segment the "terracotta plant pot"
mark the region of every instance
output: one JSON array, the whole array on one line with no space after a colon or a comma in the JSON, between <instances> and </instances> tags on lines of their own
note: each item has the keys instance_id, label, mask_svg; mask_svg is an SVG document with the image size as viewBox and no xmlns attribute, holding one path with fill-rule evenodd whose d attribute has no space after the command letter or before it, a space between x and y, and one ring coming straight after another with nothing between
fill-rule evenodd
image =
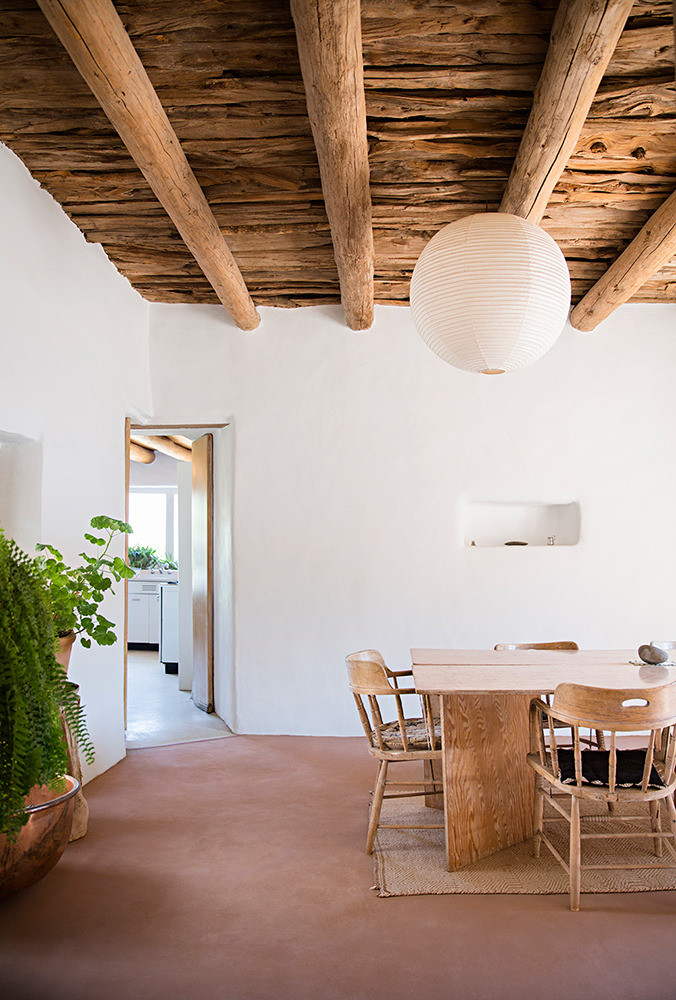
<instances>
[{"instance_id":1,"label":"terracotta plant pot","mask_svg":"<svg viewBox=\"0 0 676 1000\"><path fill-rule=\"evenodd\" d=\"M88 827L89 808L81 787L76 796L74 804L74 816L70 838L71 842L80 839L86 835ZM62 721L65 739L68 747L68 769L82 785L82 772L78 748L71 735L70 730L65 718L62 713ZM66 635L59 637L56 658L63 668L67 676L72 649L76 638L75 632L71 632ZM78 685L72 685L77 689Z\"/></svg>"},{"instance_id":2,"label":"terracotta plant pot","mask_svg":"<svg viewBox=\"0 0 676 1000\"><path fill-rule=\"evenodd\" d=\"M71 632L65 636L60 636L58 642L59 644L56 656L57 661L63 666L67 675L72 648L76 637L75 632Z\"/></svg>"},{"instance_id":3,"label":"terracotta plant pot","mask_svg":"<svg viewBox=\"0 0 676 1000\"><path fill-rule=\"evenodd\" d=\"M15 841L10 842L6 835L0 835L0 898L9 896L36 882L47 874L58 862L68 842L73 818L73 803L80 783L72 776L66 776L66 791L60 794L47 786L35 786L28 797L29 819L19 832Z\"/></svg>"}]
</instances>

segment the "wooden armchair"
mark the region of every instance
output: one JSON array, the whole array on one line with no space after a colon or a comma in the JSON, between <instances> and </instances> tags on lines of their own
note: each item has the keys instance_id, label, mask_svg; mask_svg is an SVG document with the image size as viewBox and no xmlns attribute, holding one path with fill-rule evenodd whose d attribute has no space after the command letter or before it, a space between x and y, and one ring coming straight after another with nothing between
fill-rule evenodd
<instances>
[{"instance_id":1,"label":"wooden armchair","mask_svg":"<svg viewBox=\"0 0 676 1000\"><path fill-rule=\"evenodd\" d=\"M366 853L371 854L380 819L383 799L427 795L443 784L432 776L415 781L387 781L388 767L392 762L417 760L424 761L441 760L441 737L440 720L433 718L430 699L426 696L422 697L422 717L410 718L405 715L402 696L416 694L415 687L399 687L399 678L412 676L412 670L393 671L386 666L382 657L376 650L366 650L346 656L350 687L369 746L369 752L379 763L369 816ZM443 824L408 826L382 824L384 829L443 829ZM396 719L385 722L379 699L389 702L396 711ZM387 784L399 787L420 786L422 790L385 793Z\"/></svg>"},{"instance_id":2,"label":"wooden armchair","mask_svg":"<svg viewBox=\"0 0 676 1000\"><path fill-rule=\"evenodd\" d=\"M532 699L530 711L531 745L528 762L536 774L534 809L534 855L538 858L543 841L570 876L570 909L579 910L581 872L586 868L676 868L676 810L674 804L676 749L676 682L658 687L633 690L610 690L563 683L557 687L551 705L540 699ZM648 864L645 859L629 864L581 865L581 839L602 838L628 838L653 838L655 855L661 860L665 843L671 861ZM580 815L580 804L584 801L608 804L632 802L631 816L615 812L592 815L591 831L581 833L581 824L588 818ZM545 824L563 821L570 824L569 862L565 861L546 834ZM634 815L641 805L647 805L650 830L643 832L595 832L605 823L636 822L644 817ZM610 733L610 750L582 750L579 732L581 725ZM616 733L650 730L646 748L638 750L617 750ZM572 727L573 749L558 747L557 728L561 724ZM662 804L666 810L671 832L663 833L661 827ZM544 819L545 802L559 815ZM561 804L561 799L570 799L570 809Z\"/></svg>"}]
</instances>

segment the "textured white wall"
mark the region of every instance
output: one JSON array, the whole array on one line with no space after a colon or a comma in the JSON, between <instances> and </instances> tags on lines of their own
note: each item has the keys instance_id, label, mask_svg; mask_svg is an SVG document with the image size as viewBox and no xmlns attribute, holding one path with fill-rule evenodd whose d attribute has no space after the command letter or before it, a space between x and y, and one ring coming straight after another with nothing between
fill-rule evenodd
<instances>
[{"instance_id":1,"label":"textured white wall","mask_svg":"<svg viewBox=\"0 0 676 1000\"><path fill-rule=\"evenodd\" d=\"M236 331L218 307L151 305L151 364L156 421L230 422L234 436L234 570L236 725L240 732L349 734L359 732L342 659L347 652L375 645L397 667L407 664L409 646L487 647L497 642L573 638L588 647L633 647L657 634L676 633L676 559L673 385L676 366L676 305L624 306L591 336L567 329L551 352L533 367L505 377L483 377L455 371L429 352L414 332L408 308L378 307L373 330L359 334L345 329L339 309L321 307L292 310L262 309L262 326L252 334ZM581 502L581 541L575 547L463 548L460 512L464 500Z\"/></svg>"},{"instance_id":2,"label":"textured white wall","mask_svg":"<svg viewBox=\"0 0 676 1000\"><path fill-rule=\"evenodd\" d=\"M2 348L0 370L0 432L17 433L38 442L42 449L41 524L25 542L48 541L58 546L69 560L77 559L90 518L99 512L121 517L124 513L124 420L126 413L143 419L151 408L148 356L148 307L97 246L90 245L49 194L42 190L12 153L0 145L0 341ZM79 684L97 754L96 763L87 776L101 772L124 756L123 709L122 588L106 602L105 615L118 624L119 641L113 647L84 649L77 644L72 656L71 677ZM17 481L3 487L24 495L28 483Z\"/></svg>"},{"instance_id":3,"label":"textured white wall","mask_svg":"<svg viewBox=\"0 0 676 1000\"><path fill-rule=\"evenodd\" d=\"M41 505L42 451L41 443L15 434L4 434L0 430L0 524L9 538L13 538L21 548L32 550L41 529Z\"/></svg>"}]
</instances>

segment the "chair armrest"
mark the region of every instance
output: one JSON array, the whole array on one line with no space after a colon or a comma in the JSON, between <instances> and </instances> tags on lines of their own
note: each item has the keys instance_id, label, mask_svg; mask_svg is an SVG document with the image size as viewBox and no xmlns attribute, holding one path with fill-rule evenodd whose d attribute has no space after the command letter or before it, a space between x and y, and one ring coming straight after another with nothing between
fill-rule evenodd
<instances>
[{"instance_id":1,"label":"chair armrest","mask_svg":"<svg viewBox=\"0 0 676 1000\"><path fill-rule=\"evenodd\" d=\"M409 669L397 671L394 671L387 667L385 667L386 672L388 676L392 677L413 676L413 670L409 668Z\"/></svg>"}]
</instances>

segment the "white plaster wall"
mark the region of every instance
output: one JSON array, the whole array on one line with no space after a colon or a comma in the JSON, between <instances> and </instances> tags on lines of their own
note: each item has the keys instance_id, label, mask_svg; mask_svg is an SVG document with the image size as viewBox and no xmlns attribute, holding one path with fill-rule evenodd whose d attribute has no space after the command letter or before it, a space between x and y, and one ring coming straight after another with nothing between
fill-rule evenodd
<instances>
[{"instance_id":1,"label":"white plaster wall","mask_svg":"<svg viewBox=\"0 0 676 1000\"><path fill-rule=\"evenodd\" d=\"M591 336L567 329L550 353L533 367L503 378L480 377L456 371L432 354L417 337L407 308L379 307L372 331L354 334L344 326L339 308L263 309L261 327L253 333L235 331L220 308L156 304L151 307L151 364L156 421L230 421L234 434L234 569L236 726L240 732L351 734L359 731L343 663L345 653L374 645L398 668L407 664L410 646L488 647L496 642L572 638L587 647L635 647L657 634L676 634L676 544L673 386L676 367L676 305L625 305ZM460 509L465 500L580 502L581 543L571 547L464 548Z\"/></svg>"},{"instance_id":2,"label":"white plaster wall","mask_svg":"<svg viewBox=\"0 0 676 1000\"><path fill-rule=\"evenodd\" d=\"M148 356L148 306L108 260L100 246L90 245L49 194L43 191L12 152L0 145L0 432L18 433L39 443L42 449L41 526L27 542L48 541L58 546L69 560L77 559L90 518L97 513L124 516L124 415L144 419L151 408ZM85 649L75 645L70 674L79 685L98 757L86 777L99 773L124 756L123 709L122 586L107 602L103 613L118 624L119 641L113 647Z\"/></svg>"},{"instance_id":3,"label":"white plaster wall","mask_svg":"<svg viewBox=\"0 0 676 1000\"><path fill-rule=\"evenodd\" d=\"M21 548L31 550L40 532L41 518L42 445L38 442L15 434L3 434L0 430L0 522L8 538L13 538Z\"/></svg>"}]
</instances>

